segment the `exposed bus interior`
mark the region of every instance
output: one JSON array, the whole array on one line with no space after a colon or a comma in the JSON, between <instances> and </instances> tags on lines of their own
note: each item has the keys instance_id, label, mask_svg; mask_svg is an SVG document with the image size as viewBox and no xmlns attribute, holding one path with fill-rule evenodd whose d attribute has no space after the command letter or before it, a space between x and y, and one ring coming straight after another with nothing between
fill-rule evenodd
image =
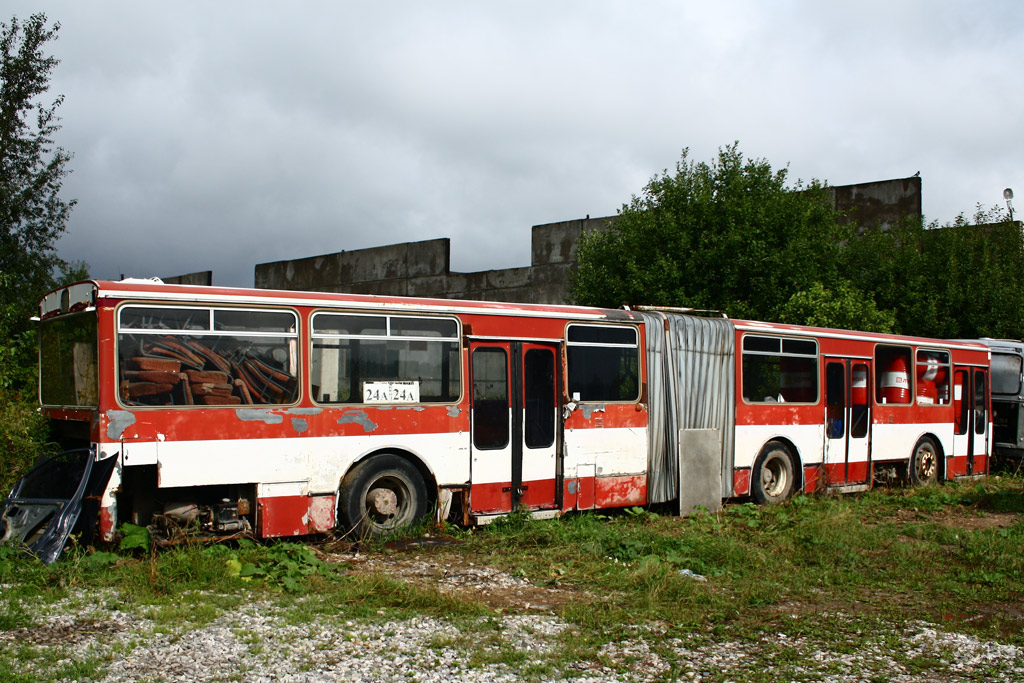
<instances>
[{"instance_id":1,"label":"exposed bus interior","mask_svg":"<svg viewBox=\"0 0 1024 683\"><path fill-rule=\"evenodd\" d=\"M1023 343L1005 343L1005 349L995 345L999 342L993 342L993 351L991 361L991 368L994 453L996 464L1003 467L1020 467L1024 460L1024 437L1021 413L1024 402L1022 398L1024 371L1022 364Z\"/></svg>"},{"instance_id":2,"label":"exposed bus interior","mask_svg":"<svg viewBox=\"0 0 1024 683\"><path fill-rule=\"evenodd\" d=\"M121 520L150 528L158 542L163 541L173 542L187 535L191 538L206 536L221 538L227 536L251 534L256 527L256 484L222 485L195 487L161 488L157 486L157 469L155 465L124 468L117 498L118 515Z\"/></svg>"}]
</instances>

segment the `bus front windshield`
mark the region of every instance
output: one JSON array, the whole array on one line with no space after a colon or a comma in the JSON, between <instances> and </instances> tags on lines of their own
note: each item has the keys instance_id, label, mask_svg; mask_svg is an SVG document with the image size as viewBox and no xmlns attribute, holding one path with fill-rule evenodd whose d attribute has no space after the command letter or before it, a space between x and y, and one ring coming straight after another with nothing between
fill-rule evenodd
<instances>
[{"instance_id":1,"label":"bus front windshield","mask_svg":"<svg viewBox=\"0 0 1024 683\"><path fill-rule=\"evenodd\" d=\"M60 406L95 407L98 403L97 356L97 319L95 310L41 321L39 331L40 400L43 405Z\"/></svg>"}]
</instances>

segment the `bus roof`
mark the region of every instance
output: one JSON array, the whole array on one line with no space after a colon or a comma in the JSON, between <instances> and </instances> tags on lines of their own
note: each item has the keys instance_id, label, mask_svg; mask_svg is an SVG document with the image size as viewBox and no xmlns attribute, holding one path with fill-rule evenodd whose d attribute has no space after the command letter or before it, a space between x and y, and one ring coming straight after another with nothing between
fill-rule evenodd
<instances>
[{"instance_id":1,"label":"bus roof","mask_svg":"<svg viewBox=\"0 0 1024 683\"><path fill-rule=\"evenodd\" d=\"M307 306L316 307L340 307L370 310L392 310L558 318L625 322L642 320L638 314L627 310L551 304L538 304L362 294L167 284L154 280L131 279L119 281L88 280L55 290L47 294L40 303L40 316L45 317L86 305L93 305L101 299L122 299L214 304Z\"/></svg>"}]
</instances>

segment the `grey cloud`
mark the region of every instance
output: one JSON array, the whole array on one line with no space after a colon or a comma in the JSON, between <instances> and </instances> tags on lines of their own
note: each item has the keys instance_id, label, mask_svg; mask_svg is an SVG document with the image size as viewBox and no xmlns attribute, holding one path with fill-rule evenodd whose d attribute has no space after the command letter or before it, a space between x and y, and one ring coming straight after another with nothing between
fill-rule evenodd
<instances>
[{"instance_id":1,"label":"grey cloud","mask_svg":"<svg viewBox=\"0 0 1024 683\"><path fill-rule=\"evenodd\" d=\"M212 268L216 284L250 285L255 263L427 238L451 237L453 268L471 271L528 264L531 224L613 213L655 173L673 166L685 146L698 161L712 158L718 147L739 139L743 152L789 168L791 178L820 178L839 185L923 173L925 214L941 221L1000 201L1003 186L1024 186L1019 163L1022 144L1015 135L1024 94L1018 68L1024 49L1024 7L1012 2L986 3L984 11L955 2L790 3L770 6L752 0L710 3L645 2L345 3L178 3L173 8L126 2L80 4L64 0L41 3L51 19L62 23L53 91L66 94L60 143L76 154L66 193L80 200L60 249L66 258L87 260L99 277L166 275ZM40 3L12 0L6 12L26 16Z\"/></svg>"}]
</instances>

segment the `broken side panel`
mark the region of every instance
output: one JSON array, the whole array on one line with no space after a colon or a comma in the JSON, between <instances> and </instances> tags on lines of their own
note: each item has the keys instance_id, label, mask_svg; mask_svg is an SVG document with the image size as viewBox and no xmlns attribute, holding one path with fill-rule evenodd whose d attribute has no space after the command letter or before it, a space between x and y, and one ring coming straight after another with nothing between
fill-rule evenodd
<instances>
[{"instance_id":1,"label":"broken side panel","mask_svg":"<svg viewBox=\"0 0 1024 683\"><path fill-rule=\"evenodd\" d=\"M0 519L4 542L15 541L24 545L28 551L46 563L51 563L59 557L72 533L80 533L85 543L90 542L96 529L99 497L107 486L117 457L96 460L94 451L90 449L77 449L64 452L42 461L20 480L16 484L0 510Z\"/></svg>"}]
</instances>

